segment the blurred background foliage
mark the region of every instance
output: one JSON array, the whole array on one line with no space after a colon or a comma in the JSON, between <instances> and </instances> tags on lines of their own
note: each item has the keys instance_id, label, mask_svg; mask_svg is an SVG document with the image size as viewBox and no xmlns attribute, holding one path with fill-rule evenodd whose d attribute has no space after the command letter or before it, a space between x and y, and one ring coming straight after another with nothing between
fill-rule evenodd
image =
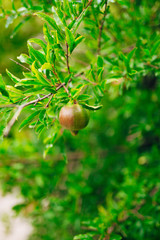
<instances>
[{"instance_id":1,"label":"blurred background foliage","mask_svg":"<svg viewBox=\"0 0 160 240\"><path fill-rule=\"evenodd\" d=\"M110 9L106 19L106 25L103 32L105 41L102 51L106 66L105 79L113 73L120 82L109 84L102 99L103 108L96 112L92 112L89 126L74 137L66 130L53 147L49 148L48 155L43 160L43 152L45 148L43 138L39 138L32 130L26 128L19 132L16 127L20 124L16 123L8 138L4 139L0 146L0 174L1 188L4 193L12 192L15 187L24 198L24 202L15 206L14 210L19 214L20 212L27 217L31 217L34 230L29 240L60 240L80 239L115 240L123 239L136 240L158 240L160 229L160 116L160 82L159 71L160 67L159 50L160 7L158 1L137 0L129 1L118 0L109 2ZM21 16L16 19L5 29L6 19L2 18L0 22L1 27L0 46L0 71L3 75L6 82L10 82L5 72L6 67L16 75L21 75L22 68L8 59L14 59L22 53L27 53L26 43L29 38L42 36L42 22L34 16L24 23L14 37L10 38L16 26L24 18ZM90 38L86 39L83 47L78 48L71 59L72 68L79 68L78 64L85 64L91 62L92 55L96 53L97 41L92 12L90 10L80 29L83 35L90 33ZM136 50L130 64L134 70L132 79L127 75L124 57L136 46ZM12 9L11 1L2 1L4 9ZM47 6L46 13L51 6L41 1L42 6ZM16 7L21 6L20 0L15 1ZM40 1L35 1L35 5L40 5ZM123 83L119 76L123 76ZM76 61L78 55L80 62ZM20 119L24 118L23 114Z\"/></svg>"}]
</instances>

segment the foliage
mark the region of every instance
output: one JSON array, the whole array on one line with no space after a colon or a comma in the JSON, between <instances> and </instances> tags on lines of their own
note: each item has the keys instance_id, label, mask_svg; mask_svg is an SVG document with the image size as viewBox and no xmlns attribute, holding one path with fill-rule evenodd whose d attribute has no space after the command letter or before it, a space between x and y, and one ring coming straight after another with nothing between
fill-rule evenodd
<instances>
[{"instance_id":1,"label":"foliage","mask_svg":"<svg viewBox=\"0 0 160 240\"><path fill-rule=\"evenodd\" d=\"M45 239L86 239L112 240L127 239L159 239L160 220L159 207L160 200L159 165L160 148L159 99L160 90L159 77L160 68L159 49L160 42L159 35L159 22L160 18L158 1L108 1L85 0L81 1L29 1L12 2L11 10L7 10L2 6L1 19L6 18L6 28L15 22L16 17L21 20L16 24L11 34L11 38L16 38L17 32L24 23L34 17L43 21L43 36L38 38L32 37L27 41L28 53L22 53L18 58L22 73L17 75L7 70L8 75L14 84L6 84L0 76L0 131L1 141L0 154L2 161L1 172L2 191L7 192L18 186L24 199L24 203L14 206L16 213L22 212L32 218L35 229L30 239L34 240ZM89 126L74 138L67 130L62 130L58 119L59 109L70 101L79 103L91 111L91 120ZM21 123L14 125L17 119L21 118ZM36 133L26 128L26 125L34 129ZM10 136L2 141L3 136Z\"/></svg>"}]
</instances>

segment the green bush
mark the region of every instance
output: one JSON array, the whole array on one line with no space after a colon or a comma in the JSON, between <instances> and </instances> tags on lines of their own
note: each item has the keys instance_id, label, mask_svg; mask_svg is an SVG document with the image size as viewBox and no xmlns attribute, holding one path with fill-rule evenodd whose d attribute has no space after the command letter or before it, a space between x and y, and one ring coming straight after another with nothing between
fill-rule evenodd
<instances>
[{"instance_id":1,"label":"green bush","mask_svg":"<svg viewBox=\"0 0 160 240\"><path fill-rule=\"evenodd\" d=\"M22 213L27 217L31 217L34 228L29 240L58 240L83 239L112 240L127 239L132 240L139 239L144 240L159 239L160 223L160 163L160 117L159 97L160 93L159 24L160 18L158 1L124 1L120 0L114 1L83 0L79 1L39 1L21 1L1 3L1 21L8 29L2 28L1 45L1 56L6 59L13 58L11 63L7 60L5 66L1 65L0 90L0 147L1 171L0 178L2 191L6 193L18 188L25 201L13 207L17 214ZM59 122L59 110L68 103L77 103L90 110L90 120L89 125L75 136L71 135L70 131L62 128ZM18 52L18 60L14 60ZM7 68L7 76L3 71ZM5 46L10 42L9 49Z\"/></svg>"}]
</instances>

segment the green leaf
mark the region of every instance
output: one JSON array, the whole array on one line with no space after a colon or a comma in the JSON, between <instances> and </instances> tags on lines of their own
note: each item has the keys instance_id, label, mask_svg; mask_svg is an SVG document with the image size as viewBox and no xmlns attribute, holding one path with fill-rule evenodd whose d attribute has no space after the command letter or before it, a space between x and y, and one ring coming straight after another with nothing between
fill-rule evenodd
<instances>
[{"instance_id":1,"label":"green leaf","mask_svg":"<svg viewBox=\"0 0 160 240\"><path fill-rule=\"evenodd\" d=\"M85 8L87 1L88 0L82 0L83 4L83 8Z\"/></svg>"},{"instance_id":2,"label":"green leaf","mask_svg":"<svg viewBox=\"0 0 160 240\"><path fill-rule=\"evenodd\" d=\"M128 57L126 57L122 52L119 54L121 61L122 59L126 67L128 74L130 71L129 61Z\"/></svg>"},{"instance_id":3,"label":"green leaf","mask_svg":"<svg viewBox=\"0 0 160 240\"><path fill-rule=\"evenodd\" d=\"M33 5L32 0L28 0L28 3L31 8L33 8Z\"/></svg>"},{"instance_id":4,"label":"green leaf","mask_svg":"<svg viewBox=\"0 0 160 240\"><path fill-rule=\"evenodd\" d=\"M18 89L15 88L15 87L7 85L6 88L6 89L9 94L11 100L14 101L18 101L20 99L24 98L24 95L22 91Z\"/></svg>"},{"instance_id":5,"label":"green leaf","mask_svg":"<svg viewBox=\"0 0 160 240\"><path fill-rule=\"evenodd\" d=\"M20 90L12 86L8 85L6 85L6 88L9 93L14 93L16 97L18 94L18 96L21 95L23 96L23 92Z\"/></svg>"},{"instance_id":6,"label":"green leaf","mask_svg":"<svg viewBox=\"0 0 160 240\"><path fill-rule=\"evenodd\" d=\"M11 79L13 82L17 83L21 80L15 76L11 73L10 73L8 69L6 69L6 71L8 75Z\"/></svg>"},{"instance_id":7,"label":"green leaf","mask_svg":"<svg viewBox=\"0 0 160 240\"><path fill-rule=\"evenodd\" d=\"M45 69L53 71L52 65L50 63L46 63L42 65L41 70L45 70Z\"/></svg>"},{"instance_id":8,"label":"green leaf","mask_svg":"<svg viewBox=\"0 0 160 240\"><path fill-rule=\"evenodd\" d=\"M60 2L55 3L57 4L57 7L56 12L63 25L66 27L67 25L65 19L64 12L62 11Z\"/></svg>"},{"instance_id":9,"label":"green leaf","mask_svg":"<svg viewBox=\"0 0 160 240\"><path fill-rule=\"evenodd\" d=\"M10 111L6 110L8 111L4 110L2 116L0 113L0 144L3 140L3 132L7 124L7 121L10 116L11 111L9 110Z\"/></svg>"},{"instance_id":10,"label":"green leaf","mask_svg":"<svg viewBox=\"0 0 160 240\"><path fill-rule=\"evenodd\" d=\"M50 45L48 42L47 47L47 52L46 59L49 64L53 64L54 65L55 64L55 60L56 58L54 49L51 47L54 45Z\"/></svg>"},{"instance_id":11,"label":"green leaf","mask_svg":"<svg viewBox=\"0 0 160 240\"><path fill-rule=\"evenodd\" d=\"M116 234L113 234L110 236L110 240L121 240L123 238L121 236Z\"/></svg>"},{"instance_id":12,"label":"green leaf","mask_svg":"<svg viewBox=\"0 0 160 240\"><path fill-rule=\"evenodd\" d=\"M86 38L82 36L79 36L77 39L76 37L75 44L74 43L75 47L79 45L77 44L79 44Z\"/></svg>"},{"instance_id":13,"label":"green leaf","mask_svg":"<svg viewBox=\"0 0 160 240\"><path fill-rule=\"evenodd\" d=\"M9 94L5 88L5 84L2 78L2 76L0 73L0 91L2 95L8 98L9 98Z\"/></svg>"},{"instance_id":14,"label":"green leaf","mask_svg":"<svg viewBox=\"0 0 160 240\"><path fill-rule=\"evenodd\" d=\"M107 84L114 82L118 82L120 80L116 78L112 78L110 79L104 80L106 85Z\"/></svg>"},{"instance_id":15,"label":"green leaf","mask_svg":"<svg viewBox=\"0 0 160 240\"><path fill-rule=\"evenodd\" d=\"M143 49L145 53L146 56L144 57L150 57L151 55L149 49Z\"/></svg>"},{"instance_id":16,"label":"green leaf","mask_svg":"<svg viewBox=\"0 0 160 240\"><path fill-rule=\"evenodd\" d=\"M50 31L48 25L45 23L44 22L43 29L44 37L46 41L47 42L51 44L54 44L54 40L50 33Z\"/></svg>"},{"instance_id":17,"label":"green leaf","mask_svg":"<svg viewBox=\"0 0 160 240\"><path fill-rule=\"evenodd\" d=\"M103 106L104 105L92 106L85 103L81 103L81 105L82 105L87 109L96 111L94 110L98 110L102 108Z\"/></svg>"},{"instance_id":18,"label":"green leaf","mask_svg":"<svg viewBox=\"0 0 160 240\"><path fill-rule=\"evenodd\" d=\"M73 238L75 240L93 240L93 236L97 234L93 233L85 233L87 234L82 234L78 235Z\"/></svg>"},{"instance_id":19,"label":"green leaf","mask_svg":"<svg viewBox=\"0 0 160 240\"><path fill-rule=\"evenodd\" d=\"M72 25L73 33L75 33L83 19L86 14L86 13L88 10L88 8L87 8L83 10L76 20L73 26Z\"/></svg>"},{"instance_id":20,"label":"green leaf","mask_svg":"<svg viewBox=\"0 0 160 240\"><path fill-rule=\"evenodd\" d=\"M71 54L73 50L74 50L75 44L75 39L71 31L67 28L65 28L66 35L66 39L69 46L70 52Z\"/></svg>"},{"instance_id":21,"label":"green leaf","mask_svg":"<svg viewBox=\"0 0 160 240\"><path fill-rule=\"evenodd\" d=\"M1 87L5 87L5 83L4 83L1 73L0 76L0 85Z\"/></svg>"},{"instance_id":22,"label":"green leaf","mask_svg":"<svg viewBox=\"0 0 160 240\"><path fill-rule=\"evenodd\" d=\"M41 12L39 12L35 14L40 17L47 22L50 26L56 30L57 30L58 33L61 38L64 39L63 35L62 35L61 31L58 26L54 19L51 17Z\"/></svg>"},{"instance_id":23,"label":"green leaf","mask_svg":"<svg viewBox=\"0 0 160 240\"><path fill-rule=\"evenodd\" d=\"M15 87L20 86L24 86L22 85L26 86L37 85L45 85L43 83L35 80L31 80L27 78L28 79L23 79L15 85Z\"/></svg>"},{"instance_id":24,"label":"green leaf","mask_svg":"<svg viewBox=\"0 0 160 240\"><path fill-rule=\"evenodd\" d=\"M34 38L32 38L27 41L30 43L34 43L39 45L39 47L40 45L43 50L45 54L46 53L46 49L47 47L45 43L40 39Z\"/></svg>"},{"instance_id":25,"label":"green leaf","mask_svg":"<svg viewBox=\"0 0 160 240\"><path fill-rule=\"evenodd\" d=\"M15 12L16 10L14 3L14 0L11 0L12 4L12 8Z\"/></svg>"},{"instance_id":26,"label":"green leaf","mask_svg":"<svg viewBox=\"0 0 160 240\"><path fill-rule=\"evenodd\" d=\"M102 89L99 85L96 85L93 90L94 90L94 92L97 98L105 96L104 95L104 93Z\"/></svg>"},{"instance_id":27,"label":"green leaf","mask_svg":"<svg viewBox=\"0 0 160 240\"><path fill-rule=\"evenodd\" d=\"M134 54L137 49L137 47L134 48L134 49L130 51L127 57L129 64L130 62L130 61Z\"/></svg>"},{"instance_id":28,"label":"green leaf","mask_svg":"<svg viewBox=\"0 0 160 240\"><path fill-rule=\"evenodd\" d=\"M41 111L39 115L39 121L43 123L44 123L44 118L46 113L46 109L45 109Z\"/></svg>"},{"instance_id":29,"label":"green leaf","mask_svg":"<svg viewBox=\"0 0 160 240\"><path fill-rule=\"evenodd\" d=\"M78 85L76 88L72 88L71 92L72 98L75 98L80 94L84 87L85 87L89 84L82 84Z\"/></svg>"},{"instance_id":30,"label":"green leaf","mask_svg":"<svg viewBox=\"0 0 160 240\"><path fill-rule=\"evenodd\" d=\"M82 94L78 96L77 99L79 101L86 101L94 97L90 96L92 95Z\"/></svg>"},{"instance_id":31,"label":"green leaf","mask_svg":"<svg viewBox=\"0 0 160 240\"><path fill-rule=\"evenodd\" d=\"M0 86L0 91L2 95L8 98L9 98L9 94L8 93L5 89L4 87Z\"/></svg>"},{"instance_id":32,"label":"green leaf","mask_svg":"<svg viewBox=\"0 0 160 240\"><path fill-rule=\"evenodd\" d=\"M68 0L63 0L63 5L64 11L68 16L69 17L71 18L72 17L70 12L70 8Z\"/></svg>"},{"instance_id":33,"label":"green leaf","mask_svg":"<svg viewBox=\"0 0 160 240\"><path fill-rule=\"evenodd\" d=\"M103 66L103 60L101 56L98 56L97 60L97 64L98 68L102 68Z\"/></svg>"},{"instance_id":34,"label":"green leaf","mask_svg":"<svg viewBox=\"0 0 160 240\"><path fill-rule=\"evenodd\" d=\"M98 72L98 82L101 82L102 80L102 78L104 70L102 67L102 69L100 68Z\"/></svg>"},{"instance_id":35,"label":"green leaf","mask_svg":"<svg viewBox=\"0 0 160 240\"><path fill-rule=\"evenodd\" d=\"M28 17L24 18L14 29L10 37L11 38L13 38L17 33L23 24L31 18L29 15Z\"/></svg>"},{"instance_id":36,"label":"green leaf","mask_svg":"<svg viewBox=\"0 0 160 240\"><path fill-rule=\"evenodd\" d=\"M26 5L26 0L21 0L22 5L26 8L28 8L27 3Z\"/></svg>"},{"instance_id":37,"label":"green leaf","mask_svg":"<svg viewBox=\"0 0 160 240\"><path fill-rule=\"evenodd\" d=\"M130 73L128 74L131 76L137 74L137 71L133 69L132 69Z\"/></svg>"},{"instance_id":38,"label":"green leaf","mask_svg":"<svg viewBox=\"0 0 160 240\"><path fill-rule=\"evenodd\" d=\"M22 54L16 58L19 59L21 63L26 63L30 65L34 62L33 61L27 54Z\"/></svg>"},{"instance_id":39,"label":"green leaf","mask_svg":"<svg viewBox=\"0 0 160 240\"><path fill-rule=\"evenodd\" d=\"M50 84L46 78L44 77L42 73L37 70L35 66L35 62L33 63L31 68L33 73L34 73L36 77L42 84L46 85L50 85Z\"/></svg>"},{"instance_id":40,"label":"green leaf","mask_svg":"<svg viewBox=\"0 0 160 240\"><path fill-rule=\"evenodd\" d=\"M23 130L21 129L23 128L29 124L40 112L40 110L37 111L33 113L22 122L19 128L19 131Z\"/></svg>"},{"instance_id":41,"label":"green leaf","mask_svg":"<svg viewBox=\"0 0 160 240\"><path fill-rule=\"evenodd\" d=\"M151 55L154 55L155 52L158 48L160 44L160 38L159 40L155 42L151 50Z\"/></svg>"},{"instance_id":42,"label":"green leaf","mask_svg":"<svg viewBox=\"0 0 160 240\"><path fill-rule=\"evenodd\" d=\"M5 27L8 28L10 24L12 24L15 18L16 19L17 18L17 14L14 13L14 15L12 11L12 14L13 15L8 16Z\"/></svg>"},{"instance_id":43,"label":"green leaf","mask_svg":"<svg viewBox=\"0 0 160 240\"><path fill-rule=\"evenodd\" d=\"M39 51L34 49L31 45L32 44L28 42L27 46L28 45L29 54L31 57L33 59L38 61L43 65L46 61L44 54Z\"/></svg>"}]
</instances>

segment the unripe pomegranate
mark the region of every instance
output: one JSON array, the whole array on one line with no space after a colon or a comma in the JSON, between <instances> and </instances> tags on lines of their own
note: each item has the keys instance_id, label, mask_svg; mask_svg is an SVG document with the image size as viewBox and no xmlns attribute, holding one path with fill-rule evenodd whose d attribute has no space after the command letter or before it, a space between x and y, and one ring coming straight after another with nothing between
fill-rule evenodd
<instances>
[{"instance_id":1,"label":"unripe pomegranate","mask_svg":"<svg viewBox=\"0 0 160 240\"><path fill-rule=\"evenodd\" d=\"M67 105L61 108L59 116L59 120L61 125L67 129L68 129L73 133L71 134L76 135L80 129L82 129L86 127L89 121L90 116L89 111L81 106L82 105L76 104L67 104Z\"/></svg>"}]
</instances>

